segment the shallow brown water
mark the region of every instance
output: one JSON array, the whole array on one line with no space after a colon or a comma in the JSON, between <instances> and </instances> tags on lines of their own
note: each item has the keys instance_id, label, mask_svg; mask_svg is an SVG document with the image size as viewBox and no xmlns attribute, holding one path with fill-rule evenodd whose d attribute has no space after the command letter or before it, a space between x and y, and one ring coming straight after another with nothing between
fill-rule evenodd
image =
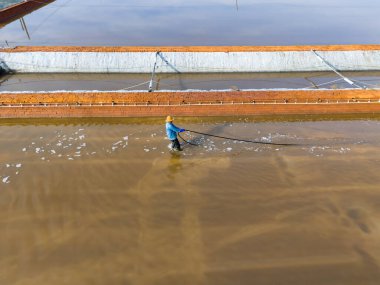
<instances>
[{"instance_id":1,"label":"shallow brown water","mask_svg":"<svg viewBox=\"0 0 380 285\"><path fill-rule=\"evenodd\" d=\"M202 146L185 145L182 154L171 154L164 139L163 124L156 120L48 121L2 121L0 128L0 205L0 284L32 285L39 284L314 284L376 284L380 278L380 225L380 165L379 144L380 121L363 119L354 121L274 122L223 118L212 120L177 120L178 124L186 128L221 135L299 144L291 147L259 145L183 135Z\"/></svg>"}]
</instances>

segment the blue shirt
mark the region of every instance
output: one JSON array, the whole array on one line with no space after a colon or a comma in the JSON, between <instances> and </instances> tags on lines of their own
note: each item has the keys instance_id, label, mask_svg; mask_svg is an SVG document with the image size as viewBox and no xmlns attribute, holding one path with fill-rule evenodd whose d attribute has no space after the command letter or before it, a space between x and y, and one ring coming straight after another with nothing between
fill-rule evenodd
<instances>
[{"instance_id":1,"label":"blue shirt","mask_svg":"<svg viewBox=\"0 0 380 285\"><path fill-rule=\"evenodd\" d=\"M168 136L169 140L173 140L177 139L177 133L180 132L181 129L177 127L172 123L168 122L167 124L166 122L166 128L167 138Z\"/></svg>"}]
</instances>

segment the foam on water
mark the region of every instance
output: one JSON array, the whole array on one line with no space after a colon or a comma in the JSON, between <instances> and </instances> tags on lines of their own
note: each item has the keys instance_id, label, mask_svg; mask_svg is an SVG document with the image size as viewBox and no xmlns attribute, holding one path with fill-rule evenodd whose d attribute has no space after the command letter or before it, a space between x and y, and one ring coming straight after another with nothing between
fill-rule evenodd
<instances>
[{"instance_id":1,"label":"foam on water","mask_svg":"<svg viewBox=\"0 0 380 285\"><path fill-rule=\"evenodd\" d=\"M236 140L231 140L212 138L202 135L195 135L188 132L184 133L184 139L190 143L198 145L198 147L185 142L181 143L184 151L180 155L187 156L208 155L241 156L248 152L257 153L261 153L282 152L289 149L306 151L311 156L319 157L335 153L343 155L351 151L351 147L344 147L338 143L344 141L341 137L329 139L320 144L308 145L309 138L305 138L300 135L289 133L271 132L260 130L255 130L253 136L249 136L249 131L246 131L250 123L239 123L239 128L245 128L243 134L243 139L250 139L257 142L274 143L291 143L295 141L301 146L295 146L291 148L279 146L269 145L252 144ZM71 132L55 131L53 135L46 134L32 140L28 145L19 147L20 153L26 154L37 159L42 163L48 163L54 160L59 160L72 161L89 158L96 155L101 157L113 155L127 148L131 135L138 145L139 140L145 142L140 148L143 154L151 156L157 151L161 154L168 153L155 143L161 139L157 135L157 131L138 137L133 134L125 135L116 138L101 148L95 148L93 143L88 143L92 138L86 134L84 127ZM4 164L3 171L0 170L0 177L2 183L9 184L13 176L20 174L19 169L26 163L19 162ZM236 124L228 124L228 128L233 128L234 133ZM351 140L350 144L360 144L364 141L352 142ZM224 136L235 136L227 131Z\"/></svg>"}]
</instances>

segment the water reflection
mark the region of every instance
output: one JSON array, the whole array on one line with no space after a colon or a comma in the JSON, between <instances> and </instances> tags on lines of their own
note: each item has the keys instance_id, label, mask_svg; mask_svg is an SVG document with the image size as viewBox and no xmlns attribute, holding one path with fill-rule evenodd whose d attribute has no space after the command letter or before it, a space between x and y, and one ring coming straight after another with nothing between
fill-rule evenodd
<instances>
[{"instance_id":1,"label":"water reflection","mask_svg":"<svg viewBox=\"0 0 380 285\"><path fill-rule=\"evenodd\" d=\"M0 37L3 41L7 40L12 45L32 44L59 45L280 45L303 44L323 44L378 43L380 32L377 28L380 23L377 13L380 7L380 2L368 0L362 1L345 1L341 0L327 1L292 1L288 0L276 1L241 1L226 0L188 1L176 0L152 1L146 0L137 2L130 0L95 1L89 0L75 1L59 0L25 17L27 19L33 40L29 43L16 22L0 30Z\"/></svg>"},{"instance_id":2,"label":"water reflection","mask_svg":"<svg viewBox=\"0 0 380 285\"><path fill-rule=\"evenodd\" d=\"M171 155L169 162L168 169L168 177L172 179L174 179L176 175L176 173L180 172L182 169L181 155L180 153L173 152Z\"/></svg>"}]
</instances>

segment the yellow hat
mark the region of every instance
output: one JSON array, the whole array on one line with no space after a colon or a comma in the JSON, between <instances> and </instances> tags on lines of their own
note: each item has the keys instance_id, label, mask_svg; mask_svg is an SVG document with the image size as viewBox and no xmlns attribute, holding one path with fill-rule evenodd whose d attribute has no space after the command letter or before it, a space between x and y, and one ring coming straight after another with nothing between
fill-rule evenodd
<instances>
[{"instance_id":1,"label":"yellow hat","mask_svg":"<svg viewBox=\"0 0 380 285\"><path fill-rule=\"evenodd\" d=\"M167 116L166 121L167 122L172 122L174 120L173 117L169 116Z\"/></svg>"}]
</instances>

